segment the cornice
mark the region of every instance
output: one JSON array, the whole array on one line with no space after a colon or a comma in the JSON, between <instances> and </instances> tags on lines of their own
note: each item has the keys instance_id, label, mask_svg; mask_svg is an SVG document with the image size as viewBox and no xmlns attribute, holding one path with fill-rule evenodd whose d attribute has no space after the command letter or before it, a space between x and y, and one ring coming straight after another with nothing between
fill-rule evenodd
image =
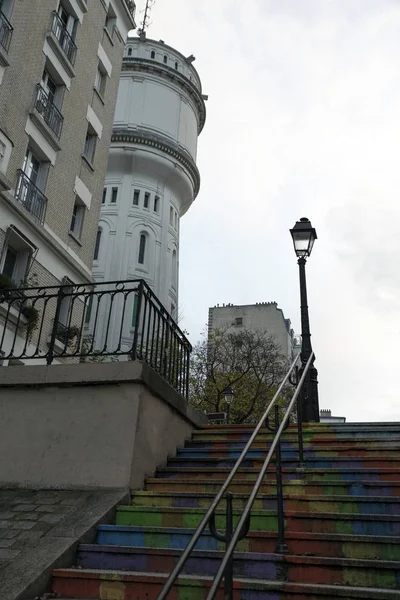
<instances>
[{"instance_id":1,"label":"cornice","mask_svg":"<svg viewBox=\"0 0 400 600\"><path fill-rule=\"evenodd\" d=\"M193 181L194 187L194 199L197 195L200 188L200 174L196 164L190 154L184 151L171 141L163 136L139 130L114 129L112 134L111 143L118 143L140 145L154 148L161 151L175 159L188 171Z\"/></svg>"},{"instance_id":2,"label":"cornice","mask_svg":"<svg viewBox=\"0 0 400 600\"><path fill-rule=\"evenodd\" d=\"M191 81L181 73L162 63L151 60L134 57L124 57L122 67L122 72L146 72L156 74L163 78L168 79L183 89L193 100L198 110L199 116L199 121L198 134L200 134L204 126L206 118L206 108L204 100L201 93Z\"/></svg>"}]
</instances>

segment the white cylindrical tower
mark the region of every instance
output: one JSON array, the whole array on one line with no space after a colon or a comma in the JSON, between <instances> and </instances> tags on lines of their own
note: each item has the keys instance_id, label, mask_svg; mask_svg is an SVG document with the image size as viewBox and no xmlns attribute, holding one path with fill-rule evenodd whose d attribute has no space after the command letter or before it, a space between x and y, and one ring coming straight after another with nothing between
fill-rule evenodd
<instances>
[{"instance_id":1,"label":"white cylindrical tower","mask_svg":"<svg viewBox=\"0 0 400 600\"><path fill-rule=\"evenodd\" d=\"M205 123L206 113L200 78L192 64L194 56L186 57L162 41L148 40L143 33L139 38L128 38L123 62L105 185L93 271L95 281L110 281L130 279L144 279L176 320L178 303L179 235L180 219L188 209L199 191L200 178L196 163L197 139Z\"/></svg>"}]
</instances>

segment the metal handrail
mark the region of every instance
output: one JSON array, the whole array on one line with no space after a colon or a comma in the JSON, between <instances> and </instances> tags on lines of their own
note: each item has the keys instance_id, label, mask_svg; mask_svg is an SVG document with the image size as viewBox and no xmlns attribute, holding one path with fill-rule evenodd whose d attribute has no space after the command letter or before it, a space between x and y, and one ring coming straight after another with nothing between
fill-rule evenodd
<instances>
[{"instance_id":1,"label":"metal handrail","mask_svg":"<svg viewBox=\"0 0 400 600\"><path fill-rule=\"evenodd\" d=\"M213 600L215 597L229 561L234 551L242 530L245 525L246 521L249 517L251 509L261 486L264 477L274 452L280 440L281 435L285 428L296 401L301 390L314 356L312 351L307 362L294 394L272 443L269 451L251 494L237 526L215 577L206 600Z\"/></svg>"},{"instance_id":2,"label":"metal handrail","mask_svg":"<svg viewBox=\"0 0 400 600\"><path fill-rule=\"evenodd\" d=\"M167 580L157 599L158 600L165 600L171 589L176 579L179 575L205 528L211 519L219 503L234 477L253 442L263 425L295 368L300 355L298 354L286 374L274 396L244 448L228 477L217 494L199 525L193 536ZM310 364L313 357L312 353L305 367L295 393L285 414L285 417L275 437L254 489L250 497L245 510L235 531L232 538L208 596L206 600L212 600L217 590L225 571L228 562L232 554L255 499L268 466L272 455L291 412L307 373Z\"/></svg>"}]
</instances>

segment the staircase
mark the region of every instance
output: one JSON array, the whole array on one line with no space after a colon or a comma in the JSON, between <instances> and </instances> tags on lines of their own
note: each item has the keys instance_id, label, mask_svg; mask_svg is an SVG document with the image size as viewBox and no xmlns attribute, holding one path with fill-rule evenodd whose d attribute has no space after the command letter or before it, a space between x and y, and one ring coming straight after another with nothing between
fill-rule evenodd
<instances>
[{"instance_id":1,"label":"staircase","mask_svg":"<svg viewBox=\"0 0 400 600\"><path fill-rule=\"evenodd\" d=\"M277 527L274 465L268 470L262 490L253 507L249 535L237 545L234 567L234 600L325 600L363 598L374 600L400 599L400 423L371 423L367 424L317 424L304 429L305 469L299 469L297 462L297 430L292 426L284 433L282 447L287 555L275 554ZM96 544L84 544L79 547L75 568L54 570L53 589L62 598L114 600L156 600L164 582L239 455L253 429L246 426L208 426L193 433L192 439L151 478L147 480L145 490L133 493L131 506L122 506L117 509L116 525L99 525ZM215 540L207 529L169 596L170 600L204 600L221 559L224 544ZM273 435L262 429L230 488L234 495L234 516L237 523ZM226 526L222 503L216 517L217 527L222 530ZM223 600L222 588L216 598Z\"/></svg>"}]
</instances>

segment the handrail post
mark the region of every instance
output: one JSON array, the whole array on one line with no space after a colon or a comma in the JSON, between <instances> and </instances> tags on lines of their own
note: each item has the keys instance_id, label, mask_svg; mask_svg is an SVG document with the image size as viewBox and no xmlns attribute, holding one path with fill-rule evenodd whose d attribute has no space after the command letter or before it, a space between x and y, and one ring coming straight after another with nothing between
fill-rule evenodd
<instances>
[{"instance_id":1,"label":"handrail post","mask_svg":"<svg viewBox=\"0 0 400 600\"><path fill-rule=\"evenodd\" d=\"M47 365L51 365L53 361L54 357L54 349L57 331L62 301L64 297L63 287L61 286L58 290L57 297L57 301L54 319L49 346L49 348L46 361Z\"/></svg>"},{"instance_id":2,"label":"handrail post","mask_svg":"<svg viewBox=\"0 0 400 600\"><path fill-rule=\"evenodd\" d=\"M226 551L232 539L233 533L233 495L231 492L227 492L226 501L226 538L225 551ZM224 600L233 600L233 555L229 561L225 572L224 579Z\"/></svg>"},{"instance_id":3,"label":"handrail post","mask_svg":"<svg viewBox=\"0 0 400 600\"><path fill-rule=\"evenodd\" d=\"M289 552L285 541L284 509L282 473L281 450L281 440L279 436L276 448L276 482L277 504L278 528L278 543L274 552L281 554L286 554ZM275 428L277 432L279 428L279 408L277 404L275 406Z\"/></svg>"},{"instance_id":4,"label":"handrail post","mask_svg":"<svg viewBox=\"0 0 400 600\"><path fill-rule=\"evenodd\" d=\"M302 419L303 419L302 403L303 397L302 392L300 392L297 399L297 419L298 441L299 467L300 468L305 468L304 458L303 435ZM296 376L297 386L299 383L299 370L296 366Z\"/></svg>"}]
</instances>

